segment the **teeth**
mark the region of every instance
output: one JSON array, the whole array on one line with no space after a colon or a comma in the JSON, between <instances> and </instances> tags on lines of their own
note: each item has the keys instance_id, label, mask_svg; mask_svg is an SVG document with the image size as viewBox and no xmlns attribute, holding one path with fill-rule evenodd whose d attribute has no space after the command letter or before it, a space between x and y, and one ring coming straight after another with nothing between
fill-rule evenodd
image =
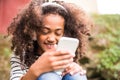
<instances>
[{"instance_id":1,"label":"teeth","mask_svg":"<svg viewBox=\"0 0 120 80\"><path fill-rule=\"evenodd\" d=\"M47 45L49 49L50 47L51 49L51 45Z\"/></svg>"},{"instance_id":2,"label":"teeth","mask_svg":"<svg viewBox=\"0 0 120 80\"><path fill-rule=\"evenodd\" d=\"M54 44L50 44L48 45L47 45L49 49L54 48L58 47L57 46L56 44L52 45Z\"/></svg>"},{"instance_id":3,"label":"teeth","mask_svg":"<svg viewBox=\"0 0 120 80\"><path fill-rule=\"evenodd\" d=\"M52 45L48 45L48 48L52 48L54 46Z\"/></svg>"}]
</instances>

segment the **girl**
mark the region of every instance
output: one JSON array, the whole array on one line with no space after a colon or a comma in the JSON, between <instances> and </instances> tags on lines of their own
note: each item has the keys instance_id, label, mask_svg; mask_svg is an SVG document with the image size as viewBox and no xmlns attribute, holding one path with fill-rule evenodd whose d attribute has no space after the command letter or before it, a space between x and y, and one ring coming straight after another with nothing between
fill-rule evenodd
<instances>
[{"instance_id":1,"label":"girl","mask_svg":"<svg viewBox=\"0 0 120 80\"><path fill-rule=\"evenodd\" d=\"M29 3L29 4L21 13L17 15L17 16L8 28L8 34L13 36L12 37L12 45L13 55L10 60L11 64L10 80L87 80L86 76L85 75L85 70L82 69L76 62L80 55L81 56L85 51L85 43L87 38L85 37L89 35L89 26L91 26L88 21L86 16L82 10L76 6L77 5L61 2L47 2L43 3L43 1L39 0L34 0ZM77 50L74 56L69 53L69 51L56 51L56 46L59 40L62 36L72 37L75 38L79 39L80 42ZM62 75L59 75L54 71L62 68L66 69L62 72ZM67 64L72 63L69 65Z\"/></svg>"}]
</instances>

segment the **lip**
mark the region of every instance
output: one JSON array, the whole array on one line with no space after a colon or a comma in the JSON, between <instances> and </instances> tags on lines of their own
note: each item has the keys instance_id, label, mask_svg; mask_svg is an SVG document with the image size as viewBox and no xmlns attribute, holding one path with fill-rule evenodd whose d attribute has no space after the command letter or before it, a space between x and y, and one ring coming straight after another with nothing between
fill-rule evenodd
<instances>
[{"instance_id":1,"label":"lip","mask_svg":"<svg viewBox=\"0 0 120 80\"><path fill-rule=\"evenodd\" d=\"M56 44L45 44L46 48L49 49L55 49L56 48Z\"/></svg>"}]
</instances>

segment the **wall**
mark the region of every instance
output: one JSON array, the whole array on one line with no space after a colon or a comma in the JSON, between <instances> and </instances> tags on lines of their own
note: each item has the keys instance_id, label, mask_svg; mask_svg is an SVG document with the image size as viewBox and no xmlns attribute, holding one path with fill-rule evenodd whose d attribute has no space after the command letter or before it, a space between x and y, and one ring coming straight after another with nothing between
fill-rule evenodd
<instances>
[{"instance_id":1,"label":"wall","mask_svg":"<svg viewBox=\"0 0 120 80\"><path fill-rule=\"evenodd\" d=\"M1 34L5 34L8 26L12 20L13 18L13 17L17 16L16 15L22 7L30 1L31 0L0 0L0 34L3 33Z\"/></svg>"}]
</instances>

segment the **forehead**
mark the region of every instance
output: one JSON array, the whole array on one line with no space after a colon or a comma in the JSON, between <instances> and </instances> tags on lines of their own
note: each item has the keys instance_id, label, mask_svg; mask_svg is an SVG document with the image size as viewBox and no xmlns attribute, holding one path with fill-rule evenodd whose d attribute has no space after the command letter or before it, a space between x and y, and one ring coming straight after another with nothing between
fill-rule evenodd
<instances>
[{"instance_id":1,"label":"forehead","mask_svg":"<svg viewBox=\"0 0 120 80\"><path fill-rule=\"evenodd\" d=\"M64 29L64 18L62 16L55 14L48 14L50 15L46 15L44 16L42 21L43 27L51 28L56 29L56 28L60 28Z\"/></svg>"},{"instance_id":2,"label":"forehead","mask_svg":"<svg viewBox=\"0 0 120 80\"><path fill-rule=\"evenodd\" d=\"M65 21L63 17L57 14L46 14L48 15L44 15L42 19L43 25L44 23L48 23L53 24L51 23L58 24L62 24L60 23L64 24L64 20Z\"/></svg>"}]
</instances>

